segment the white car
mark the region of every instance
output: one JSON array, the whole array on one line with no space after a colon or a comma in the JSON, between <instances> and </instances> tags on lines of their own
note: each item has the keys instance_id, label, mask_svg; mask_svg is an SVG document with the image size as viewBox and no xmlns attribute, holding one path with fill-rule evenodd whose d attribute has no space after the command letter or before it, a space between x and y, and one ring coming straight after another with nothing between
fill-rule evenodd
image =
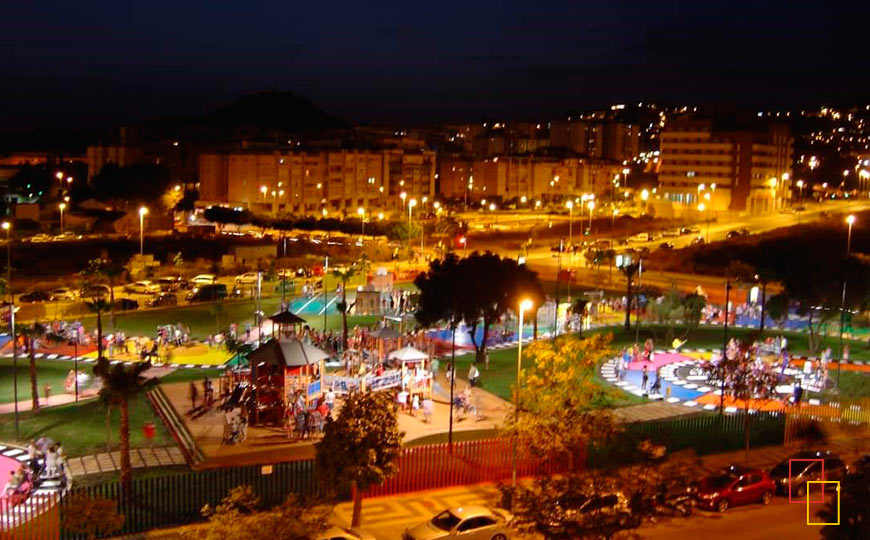
<instances>
[{"instance_id":1,"label":"white car","mask_svg":"<svg viewBox=\"0 0 870 540\"><path fill-rule=\"evenodd\" d=\"M347 529L339 527L332 527L315 537L315 540L376 540L376 538L372 535L351 529Z\"/></svg>"},{"instance_id":2,"label":"white car","mask_svg":"<svg viewBox=\"0 0 870 540\"><path fill-rule=\"evenodd\" d=\"M402 540L507 540L509 532L507 525L508 517L506 512L499 510L493 510L480 506L463 507L447 509L426 522L404 530Z\"/></svg>"},{"instance_id":3,"label":"white car","mask_svg":"<svg viewBox=\"0 0 870 540\"><path fill-rule=\"evenodd\" d=\"M158 284L148 280L141 280L125 286L124 289L127 292L139 294L156 294L161 292L161 286Z\"/></svg>"},{"instance_id":4,"label":"white car","mask_svg":"<svg viewBox=\"0 0 870 540\"><path fill-rule=\"evenodd\" d=\"M235 284L240 285L253 285L257 283L258 277L258 272L248 272L243 274L239 275L235 278Z\"/></svg>"},{"instance_id":5,"label":"white car","mask_svg":"<svg viewBox=\"0 0 870 540\"><path fill-rule=\"evenodd\" d=\"M216 275L210 274L201 274L194 277L191 281L194 285L207 285L216 283L217 279Z\"/></svg>"},{"instance_id":6,"label":"white car","mask_svg":"<svg viewBox=\"0 0 870 540\"><path fill-rule=\"evenodd\" d=\"M50 291L51 300L56 301L73 301L77 298L74 290L66 287L61 287Z\"/></svg>"}]
</instances>

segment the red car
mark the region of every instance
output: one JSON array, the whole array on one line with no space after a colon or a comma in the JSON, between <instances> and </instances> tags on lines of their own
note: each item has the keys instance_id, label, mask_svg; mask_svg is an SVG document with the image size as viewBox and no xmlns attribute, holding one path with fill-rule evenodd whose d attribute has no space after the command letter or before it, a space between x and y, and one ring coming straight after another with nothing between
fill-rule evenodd
<instances>
[{"instance_id":1,"label":"red car","mask_svg":"<svg viewBox=\"0 0 870 540\"><path fill-rule=\"evenodd\" d=\"M719 473L705 478L699 483L697 495L699 507L724 513L730 507L745 504L755 503L768 504L773 497L776 490L775 484L768 474L762 470L735 466L730 466Z\"/></svg>"}]
</instances>

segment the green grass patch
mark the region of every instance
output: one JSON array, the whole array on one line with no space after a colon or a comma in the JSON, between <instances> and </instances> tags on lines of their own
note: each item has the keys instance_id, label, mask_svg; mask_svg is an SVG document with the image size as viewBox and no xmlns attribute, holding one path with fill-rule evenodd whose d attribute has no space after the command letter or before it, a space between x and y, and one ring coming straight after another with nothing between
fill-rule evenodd
<instances>
[{"instance_id":1,"label":"green grass patch","mask_svg":"<svg viewBox=\"0 0 870 540\"><path fill-rule=\"evenodd\" d=\"M841 371L840 375L839 390L835 389L828 389L820 393L810 392L810 397L817 397L825 401L855 401L870 398L870 374L862 372ZM837 374L835 370L829 372L829 378L836 383L837 379Z\"/></svg>"},{"instance_id":2,"label":"green grass patch","mask_svg":"<svg viewBox=\"0 0 870 540\"><path fill-rule=\"evenodd\" d=\"M513 347L493 351L489 351L489 366L477 365L480 372L480 386L487 391L508 401L512 400L512 390L516 380L517 358L517 348ZM596 373L593 377L593 381L603 389L614 392L614 396L609 404L614 407L618 407L642 403L647 400L613 387ZM473 353L457 357L456 362L458 379L466 381L469 368L474 359ZM521 366L525 369L531 365L531 359L524 353Z\"/></svg>"},{"instance_id":3,"label":"green grass patch","mask_svg":"<svg viewBox=\"0 0 870 540\"><path fill-rule=\"evenodd\" d=\"M50 385L52 395L65 392L64 385L68 372L73 369L73 361L64 361L37 359L37 385L40 401L44 398L44 388L46 384ZM12 358L0 358L0 403L13 403L14 389L13 362ZM29 360L28 356L18 357L17 370L18 392L18 401L31 400L29 368ZM92 365L79 362L79 372L91 373Z\"/></svg>"},{"instance_id":4,"label":"green grass patch","mask_svg":"<svg viewBox=\"0 0 870 540\"><path fill-rule=\"evenodd\" d=\"M161 378L161 383L172 383L192 381L201 381L207 376L212 379L220 376L223 372L222 370L214 369L185 369L177 369Z\"/></svg>"},{"instance_id":5,"label":"green grass patch","mask_svg":"<svg viewBox=\"0 0 870 540\"><path fill-rule=\"evenodd\" d=\"M113 451L118 449L119 410L113 409L110 421L110 429L107 435L106 422L106 408L96 399L75 404L46 408L35 414L29 411L20 413L20 438L15 439L14 414L0 415L0 440L25 446L29 440L47 436L62 443L69 455L76 456L107 451L107 439ZM160 447L175 444L160 421L153 412L144 395L133 400L130 405L130 434L132 447L144 447L151 446ZM147 441L143 433L144 422L154 422L156 429L156 435L152 441Z\"/></svg>"},{"instance_id":6,"label":"green grass patch","mask_svg":"<svg viewBox=\"0 0 870 540\"><path fill-rule=\"evenodd\" d=\"M454 431L453 436L453 442L462 442L496 438L501 434L500 430L492 429L482 429L478 430L474 430ZM448 443L448 433L439 433L426 436L409 442L404 446L409 447Z\"/></svg>"}]
</instances>

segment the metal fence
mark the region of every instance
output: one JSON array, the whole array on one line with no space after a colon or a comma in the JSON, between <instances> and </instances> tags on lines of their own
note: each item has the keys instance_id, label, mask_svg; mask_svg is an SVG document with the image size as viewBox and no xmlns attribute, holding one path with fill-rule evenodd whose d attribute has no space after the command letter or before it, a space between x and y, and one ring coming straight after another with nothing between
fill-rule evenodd
<instances>
[{"instance_id":1,"label":"metal fence","mask_svg":"<svg viewBox=\"0 0 870 540\"><path fill-rule=\"evenodd\" d=\"M312 459L280 464L217 469L166 476L134 479L134 498L119 503L118 511L125 516L124 528L117 534L133 534L156 528L176 526L202 521L201 510L206 504L214 506L235 486L250 484L266 506L278 504L290 493L306 496L320 494ZM398 474L381 485L370 488L365 496L381 496L460 485L504 481L510 478L513 464L513 451L510 441L505 439L488 439L455 443L403 448L398 460ZM666 446L672 452L692 447L701 455L739 449L744 445L744 418L743 414L729 415L702 414L688 417L629 424L622 435L611 445L588 448L588 460L575 458L574 463L594 465L602 459L619 459L621 450L642 439ZM61 520L68 497L34 496L12 508L9 502L0 500L0 540L78 540L77 536L61 530ZM751 415L749 429L751 446L775 445L787 442L788 433L796 419L803 421L816 415L759 412ZM568 462L546 462L520 450L517 456L517 476L568 473ZM119 501L119 485L117 482L73 489L77 493ZM840 419L858 414L851 410L839 410ZM870 423L862 414L860 420Z\"/></svg>"}]
</instances>

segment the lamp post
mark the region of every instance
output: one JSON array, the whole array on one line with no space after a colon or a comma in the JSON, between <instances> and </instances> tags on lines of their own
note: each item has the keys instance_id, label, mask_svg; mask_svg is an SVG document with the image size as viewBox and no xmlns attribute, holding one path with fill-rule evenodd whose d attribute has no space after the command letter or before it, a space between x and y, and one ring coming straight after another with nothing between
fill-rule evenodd
<instances>
[{"instance_id":1,"label":"lamp post","mask_svg":"<svg viewBox=\"0 0 870 540\"><path fill-rule=\"evenodd\" d=\"M518 342L517 365L516 377L515 398L515 423L518 419L520 406L519 396L522 353L523 329L524 312L532 308L532 302L530 299L524 299L519 302L518 311L519 320L518 323ZM512 486L516 489L517 481L516 467L517 461L517 455L516 440L513 444L512 475Z\"/></svg>"},{"instance_id":2,"label":"lamp post","mask_svg":"<svg viewBox=\"0 0 870 540\"><path fill-rule=\"evenodd\" d=\"M11 286L11 240L10 236L11 228L11 223L8 221L4 221L1 226L6 232L7 261L6 284L6 288L9 295L9 304L10 326L13 361L12 372L13 386L14 420L16 441L20 438L18 402L17 351L14 297Z\"/></svg>"},{"instance_id":3,"label":"lamp post","mask_svg":"<svg viewBox=\"0 0 870 540\"><path fill-rule=\"evenodd\" d=\"M587 208L589 209L589 226L590 232L591 234L592 227L593 211L595 207L595 202L594 200L590 200L587 204Z\"/></svg>"},{"instance_id":4,"label":"lamp post","mask_svg":"<svg viewBox=\"0 0 870 540\"><path fill-rule=\"evenodd\" d=\"M411 239L412 209L417 203L416 199L414 197L408 201L408 229L407 234L408 238L408 242L409 262L411 258Z\"/></svg>"},{"instance_id":5,"label":"lamp post","mask_svg":"<svg viewBox=\"0 0 870 540\"><path fill-rule=\"evenodd\" d=\"M837 366L837 387L840 388L840 381L841 365L843 361L843 333L845 321L845 304L847 284L846 278L844 275L841 302L841 312L839 332L839 360ZM855 216L851 214L845 219L848 226L846 253L846 257L849 258L851 250L851 239L852 227L856 220Z\"/></svg>"},{"instance_id":6,"label":"lamp post","mask_svg":"<svg viewBox=\"0 0 870 540\"><path fill-rule=\"evenodd\" d=\"M572 236L573 238L573 210L574 204L573 200L567 200L566 205L569 210L569 231L568 246L572 246L573 241Z\"/></svg>"},{"instance_id":7,"label":"lamp post","mask_svg":"<svg viewBox=\"0 0 870 540\"><path fill-rule=\"evenodd\" d=\"M613 232L614 227L615 229L615 217L619 214L619 210L618 208L614 208L612 212L612 216L611 235Z\"/></svg>"},{"instance_id":8,"label":"lamp post","mask_svg":"<svg viewBox=\"0 0 870 540\"><path fill-rule=\"evenodd\" d=\"M148 211L148 207L141 206L138 212L139 216L140 232L140 256L144 255L144 218Z\"/></svg>"},{"instance_id":9,"label":"lamp post","mask_svg":"<svg viewBox=\"0 0 870 540\"><path fill-rule=\"evenodd\" d=\"M706 237L705 242L709 244L709 219L707 219L706 222ZM698 210L699 214L701 214L705 211L706 207L705 203L700 203L698 206Z\"/></svg>"},{"instance_id":10,"label":"lamp post","mask_svg":"<svg viewBox=\"0 0 870 540\"><path fill-rule=\"evenodd\" d=\"M60 230L61 236L64 232L64 211L67 205L63 202L59 204L60 220Z\"/></svg>"},{"instance_id":11,"label":"lamp post","mask_svg":"<svg viewBox=\"0 0 870 540\"><path fill-rule=\"evenodd\" d=\"M361 219L361 236L364 237L365 233L365 208L361 206L361 207L358 208L357 212Z\"/></svg>"}]
</instances>

